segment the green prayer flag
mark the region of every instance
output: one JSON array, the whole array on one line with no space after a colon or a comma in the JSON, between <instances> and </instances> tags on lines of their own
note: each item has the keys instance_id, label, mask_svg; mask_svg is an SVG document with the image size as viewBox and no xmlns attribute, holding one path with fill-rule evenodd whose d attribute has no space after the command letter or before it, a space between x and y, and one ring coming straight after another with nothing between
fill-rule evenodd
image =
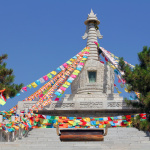
<instances>
[{"instance_id":1,"label":"green prayer flag","mask_svg":"<svg viewBox=\"0 0 150 150\"><path fill-rule=\"evenodd\" d=\"M51 116L51 119L54 120L55 118L55 116Z\"/></svg>"},{"instance_id":2,"label":"green prayer flag","mask_svg":"<svg viewBox=\"0 0 150 150\"><path fill-rule=\"evenodd\" d=\"M38 123L34 122L34 126L38 125L36 124Z\"/></svg>"},{"instance_id":3,"label":"green prayer flag","mask_svg":"<svg viewBox=\"0 0 150 150\"><path fill-rule=\"evenodd\" d=\"M122 116L122 120L125 120L127 118L124 116Z\"/></svg>"},{"instance_id":4,"label":"green prayer flag","mask_svg":"<svg viewBox=\"0 0 150 150\"><path fill-rule=\"evenodd\" d=\"M13 124L9 123L5 125L8 127L13 126L11 125Z\"/></svg>"},{"instance_id":5,"label":"green prayer flag","mask_svg":"<svg viewBox=\"0 0 150 150\"><path fill-rule=\"evenodd\" d=\"M46 90L42 93L45 94L47 93L47 90Z\"/></svg>"},{"instance_id":6,"label":"green prayer flag","mask_svg":"<svg viewBox=\"0 0 150 150\"><path fill-rule=\"evenodd\" d=\"M49 119L48 118L48 123L52 123L53 120Z\"/></svg>"},{"instance_id":7,"label":"green prayer flag","mask_svg":"<svg viewBox=\"0 0 150 150\"><path fill-rule=\"evenodd\" d=\"M78 75L79 74L75 72L71 73L74 75Z\"/></svg>"},{"instance_id":8,"label":"green prayer flag","mask_svg":"<svg viewBox=\"0 0 150 150\"><path fill-rule=\"evenodd\" d=\"M13 131L15 131L15 129L13 128L10 129Z\"/></svg>"},{"instance_id":9,"label":"green prayer flag","mask_svg":"<svg viewBox=\"0 0 150 150\"><path fill-rule=\"evenodd\" d=\"M32 88L32 85L30 84L28 85L27 86L27 87Z\"/></svg>"},{"instance_id":10,"label":"green prayer flag","mask_svg":"<svg viewBox=\"0 0 150 150\"><path fill-rule=\"evenodd\" d=\"M70 87L69 86L65 84L61 85L66 88Z\"/></svg>"},{"instance_id":11,"label":"green prayer flag","mask_svg":"<svg viewBox=\"0 0 150 150\"><path fill-rule=\"evenodd\" d=\"M70 65L71 64L73 63L69 61L65 62Z\"/></svg>"},{"instance_id":12,"label":"green prayer flag","mask_svg":"<svg viewBox=\"0 0 150 150\"><path fill-rule=\"evenodd\" d=\"M83 62L84 64L85 60L83 60L79 62Z\"/></svg>"},{"instance_id":13,"label":"green prayer flag","mask_svg":"<svg viewBox=\"0 0 150 150\"><path fill-rule=\"evenodd\" d=\"M115 118L111 117L109 117L113 120Z\"/></svg>"},{"instance_id":14,"label":"green prayer flag","mask_svg":"<svg viewBox=\"0 0 150 150\"><path fill-rule=\"evenodd\" d=\"M121 83L120 85L122 89L124 86L125 85Z\"/></svg>"},{"instance_id":15,"label":"green prayer flag","mask_svg":"<svg viewBox=\"0 0 150 150\"><path fill-rule=\"evenodd\" d=\"M48 78L52 78L52 76L49 72L47 75Z\"/></svg>"}]
</instances>

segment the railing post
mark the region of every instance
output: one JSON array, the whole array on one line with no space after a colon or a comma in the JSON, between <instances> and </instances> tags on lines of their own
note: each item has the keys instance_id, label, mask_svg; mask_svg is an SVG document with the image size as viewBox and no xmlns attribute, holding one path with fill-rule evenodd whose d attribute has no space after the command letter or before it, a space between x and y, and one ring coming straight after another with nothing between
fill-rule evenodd
<instances>
[{"instance_id":1,"label":"railing post","mask_svg":"<svg viewBox=\"0 0 150 150\"><path fill-rule=\"evenodd\" d=\"M0 129L0 142L2 142L2 129Z\"/></svg>"},{"instance_id":2,"label":"railing post","mask_svg":"<svg viewBox=\"0 0 150 150\"><path fill-rule=\"evenodd\" d=\"M0 123L4 122L3 121L3 115L0 115Z\"/></svg>"},{"instance_id":3,"label":"railing post","mask_svg":"<svg viewBox=\"0 0 150 150\"><path fill-rule=\"evenodd\" d=\"M10 133L12 134L11 139L11 141L15 141L15 132ZM13 122L14 124L15 120L15 116L11 116L11 122Z\"/></svg>"},{"instance_id":4,"label":"railing post","mask_svg":"<svg viewBox=\"0 0 150 150\"><path fill-rule=\"evenodd\" d=\"M11 116L11 122L15 122L15 116Z\"/></svg>"},{"instance_id":5,"label":"railing post","mask_svg":"<svg viewBox=\"0 0 150 150\"><path fill-rule=\"evenodd\" d=\"M19 139L22 139L22 131L20 130L22 130L20 126L19 127Z\"/></svg>"},{"instance_id":6,"label":"railing post","mask_svg":"<svg viewBox=\"0 0 150 150\"><path fill-rule=\"evenodd\" d=\"M16 112L16 116L18 116L18 120L20 121L20 110L17 110Z\"/></svg>"},{"instance_id":7,"label":"railing post","mask_svg":"<svg viewBox=\"0 0 150 150\"><path fill-rule=\"evenodd\" d=\"M16 131L15 139L18 140L19 138L19 129L17 130Z\"/></svg>"},{"instance_id":8,"label":"railing post","mask_svg":"<svg viewBox=\"0 0 150 150\"><path fill-rule=\"evenodd\" d=\"M11 139L11 141L15 141L15 131L10 134L12 134Z\"/></svg>"},{"instance_id":9,"label":"railing post","mask_svg":"<svg viewBox=\"0 0 150 150\"><path fill-rule=\"evenodd\" d=\"M10 142L10 134L9 131L6 135L6 142Z\"/></svg>"},{"instance_id":10,"label":"railing post","mask_svg":"<svg viewBox=\"0 0 150 150\"><path fill-rule=\"evenodd\" d=\"M0 129L0 142L2 142L2 129ZM0 115L0 123L4 122L3 121L3 115Z\"/></svg>"},{"instance_id":11,"label":"railing post","mask_svg":"<svg viewBox=\"0 0 150 150\"><path fill-rule=\"evenodd\" d=\"M29 113L28 112L28 108L25 108L25 114Z\"/></svg>"}]
</instances>

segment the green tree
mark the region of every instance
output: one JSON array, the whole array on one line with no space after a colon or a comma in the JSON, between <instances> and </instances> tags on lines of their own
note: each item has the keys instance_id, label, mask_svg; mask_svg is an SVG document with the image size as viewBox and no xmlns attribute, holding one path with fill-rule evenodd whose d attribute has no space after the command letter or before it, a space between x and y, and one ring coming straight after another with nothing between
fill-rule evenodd
<instances>
[{"instance_id":1,"label":"green tree","mask_svg":"<svg viewBox=\"0 0 150 150\"><path fill-rule=\"evenodd\" d=\"M13 97L20 91L23 86L23 84L22 83L18 85L19 84L15 84L13 83L14 81L15 76L13 74L13 69L7 69L6 66L7 64L3 61L8 58L8 55L6 54L2 54L4 55L0 56L0 90L6 89L5 90L3 94L6 98L6 96Z\"/></svg>"},{"instance_id":2,"label":"green tree","mask_svg":"<svg viewBox=\"0 0 150 150\"><path fill-rule=\"evenodd\" d=\"M120 70L124 71L125 74L122 76L126 81L128 91L132 92L136 91L140 93L140 98L139 96L138 101L134 102L130 101L126 99L126 101L128 105L133 105L131 106L136 107L147 113L147 120L144 122L140 121L140 119L138 116L134 121L133 119L133 124L138 126L140 129L145 130L150 130L150 48L147 47L147 46L143 46L143 51L138 53L139 62L140 63L135 65L135 68L132 69L129 65L124 62L123 58L120 58L119 64Z\"/></svg>"}]
</instances>

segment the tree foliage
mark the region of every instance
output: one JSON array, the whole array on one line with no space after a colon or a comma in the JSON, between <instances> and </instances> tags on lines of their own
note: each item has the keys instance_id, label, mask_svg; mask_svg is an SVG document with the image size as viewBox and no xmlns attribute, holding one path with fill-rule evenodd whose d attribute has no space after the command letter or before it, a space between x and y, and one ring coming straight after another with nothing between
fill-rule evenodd
<instances>
[{"instance_id":1,"label":"tree foliage","mask_svg":"<svg viewBox=\"0 0 150 150\"><path fill-rule=\"evenodd\" d=\"M6 98L6 96L13 97L20 91L23 86L22 82L21 84L15 84L13 83L14 81L15 76L13 74L13 69L7 69L6 66L7 64L3 61L8 58L8 55L6 54L2 54L4 55L0 56L0 90L5 89L4 93L3 94Z\"/></svg>"},{"instance_id":2,"label":"tree foliage","mask_svg":"<svg viewBox=\"0 0 150 150\"><path fill-rule=\"evenodd\" d=\"M132 68L127 64L124 62L123 58L120 58L119 64L120 70L124 71L125 75L124 73L123 77L126 81L128 90L131 92L138 92L140 93L140 97L137 102L127 101L128 104L138 108L142 109L142 111L146 112L148 116L148 120L150 123L150 116L149 118L150 110L150 48L149 48L146 46L144 46L143 49L143 51L138 53L139 62L140 63L134 66L136 67ZM143 123L142 123L143 125L145 124ZM141 126L140 124L139 126Z\"/></svg>"}]
</instances>

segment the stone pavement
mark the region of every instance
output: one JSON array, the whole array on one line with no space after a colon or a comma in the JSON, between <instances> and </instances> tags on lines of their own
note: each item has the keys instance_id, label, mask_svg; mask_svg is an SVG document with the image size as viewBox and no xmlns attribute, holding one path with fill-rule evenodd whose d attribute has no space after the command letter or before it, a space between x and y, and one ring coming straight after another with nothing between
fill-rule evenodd
<instances>
[{"instance_id":1,"label":"stone pavement","mask_svg":"<svg viewBox=\"0 0 150 150\"><path fill-rule=\"evenodd\" d=\"M1 142L0 145L0 150L150 150L150 136L142 131L139 131L135 128L123 128L119 127L121 128L109 128L108 131L108 135L104 137L104 141L92 142L62 142L59 140L59 136L57 136L56 131L57 130L53 128L49 129L34 129L30 131L28 137L12 142L6 143L8 142Z\"/></svg>"}]
</instances>

